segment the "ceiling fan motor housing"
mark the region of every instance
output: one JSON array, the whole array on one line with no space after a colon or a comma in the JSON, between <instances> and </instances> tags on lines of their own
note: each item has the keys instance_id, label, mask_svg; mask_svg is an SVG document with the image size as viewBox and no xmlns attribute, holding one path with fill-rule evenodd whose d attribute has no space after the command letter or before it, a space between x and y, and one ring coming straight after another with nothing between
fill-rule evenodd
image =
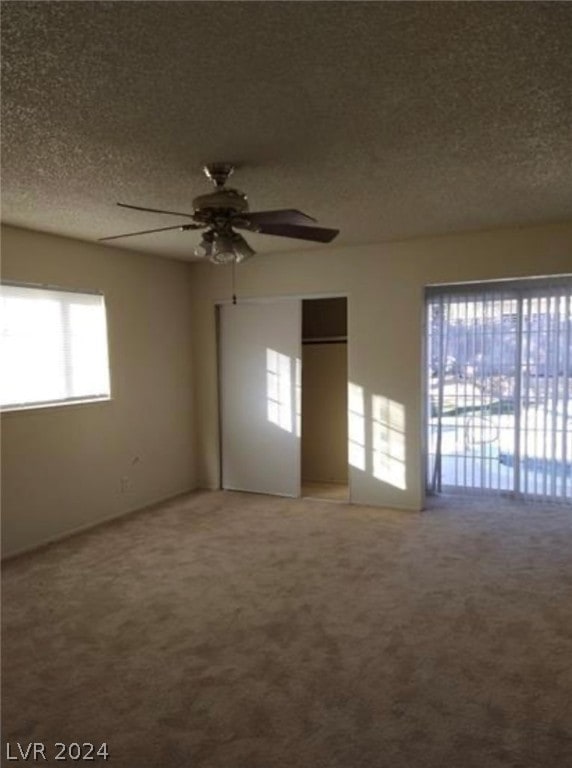
<instances>
[{"instance_id":1,"label":"ceiling fan motor housing","mask_svg":"<svg viewBox=\"0 0 572 768\"><path fill-rule=\"evenodd\" d=\"M196 197L193 201L193 207L195 215L208 217L211 214L220 215L223 213L234 214L248 212L248 207L247 196L243 193L237 190L228 188L214 191L214 192Z\"/></svg>"}]
</instances>

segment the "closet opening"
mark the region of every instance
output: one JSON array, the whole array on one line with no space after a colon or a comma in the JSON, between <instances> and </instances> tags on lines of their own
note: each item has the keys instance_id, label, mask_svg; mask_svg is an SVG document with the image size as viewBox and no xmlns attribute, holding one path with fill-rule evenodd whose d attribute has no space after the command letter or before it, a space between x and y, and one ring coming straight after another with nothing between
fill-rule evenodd
<instances>
[{"instance_id":1,"label":"closet opening","mask_svg":"<svg viewBox=\"0 0 572 768\"><path fill-rule=\"evenodd\" d=\"M347 329L347 299L343 297L318 299L306 299L302 301L302 336L301 471L302 497L344 502L349 502L347 401L348 383Z\"/></svg>"}]
</instances>

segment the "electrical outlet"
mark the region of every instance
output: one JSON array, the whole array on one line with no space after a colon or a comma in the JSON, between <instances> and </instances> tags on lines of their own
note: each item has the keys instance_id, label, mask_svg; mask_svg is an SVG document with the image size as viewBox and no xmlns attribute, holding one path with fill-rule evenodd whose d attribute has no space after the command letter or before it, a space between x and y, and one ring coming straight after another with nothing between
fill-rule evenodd
<instances>
[{"instance_id":1,"label":"electrical outlet","mask_svg":"<svg viewBox=\"0 0 572 768\"><path fill-rule=\"evenodd\" d=\"M127 493L133 490L132 480L128 477L125 476L121 478L120 482L121 492L123 493Z\"/></svg>"}]
</instances>

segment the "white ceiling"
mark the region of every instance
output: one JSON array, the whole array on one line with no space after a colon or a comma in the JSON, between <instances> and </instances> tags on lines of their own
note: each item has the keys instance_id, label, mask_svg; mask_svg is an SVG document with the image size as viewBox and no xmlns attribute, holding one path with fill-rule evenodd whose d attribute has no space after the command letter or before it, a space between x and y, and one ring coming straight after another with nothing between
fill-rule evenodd
<instances>
[{"instance_id":1,"label":"white ceiling","mask_svg":"<svg viewBox=\"0 0 572 768\"><path fill-rule=\"evenodd\" d=\"M210 190L199 168L207 161L234 161L241 166L231 181L248 194L252 210L295 207L318 218L320 225L340 228L339 245L570 218L572 194L572 4L548 2L471 3L279 2L24 2L2 2L2 78L3 221L11 224L86 239L179 223L179 218L118 209L115 201L190 212L193 196ZM188 259L198 233L177 231L119 241L115 245ZM249 241L260 253L306 247L301 241L248 234Z\"/></svg>"}]
</instances>

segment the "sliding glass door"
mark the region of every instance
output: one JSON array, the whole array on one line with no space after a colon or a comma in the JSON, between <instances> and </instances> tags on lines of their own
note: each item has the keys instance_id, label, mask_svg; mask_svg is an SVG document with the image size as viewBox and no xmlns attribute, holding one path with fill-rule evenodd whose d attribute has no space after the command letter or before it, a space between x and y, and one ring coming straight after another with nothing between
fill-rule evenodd
<instances>
[{"instance_id":1,"label":"sliding glass door","mask_svg":"<svg viewBox=\"0 0 572 768\"><path fill-rule=\"evenodd\" d=\"M438 286L427 289L427 378L428 490L434 492L457 489L500 492L552 500L572 501L572 278L541 279L461 286Z\"/></svg>"}]
</instances>

